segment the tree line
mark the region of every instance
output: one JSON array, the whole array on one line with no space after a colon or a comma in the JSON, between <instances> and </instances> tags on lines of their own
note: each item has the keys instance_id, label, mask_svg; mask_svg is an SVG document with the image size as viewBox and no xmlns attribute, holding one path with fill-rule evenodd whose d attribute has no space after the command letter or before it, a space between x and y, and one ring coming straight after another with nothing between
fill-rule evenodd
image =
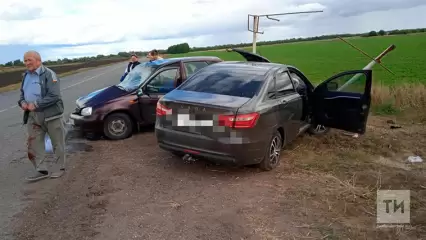
<instances>
[{"instance_id":1,"label":"tree line","mask_svg":"<svg viewBox=\"0 0 426 240\"><path fill-rule=\"evenodd\" d=\"M337 37L369 37L389 35L399 35L426 32L426 28L419 28L415 29L399 29L387 31L383 30L375 31L371 31L366 33L326 35L303 38L292 38L283 40L267 41L263 41L257 42L257 46L277 44L297 42L321 40L333 39ZM188 43L181 43L170 46L166 49L158 49L160 54L181 54L190 52L214 50L230 48L239 48L252 46L252 43L228 44L203 47L190 47ZM97 60L115 58L129 58L133 52L139 56L146 56L148 52L146 51L132 51L130 52L120 52L116 54L104 55L100 55L89 57L83 57L70 59L66 58L54 60L50 60L43 62L46 65L55 65L71 63L95 61ZM0 66L23 66L22 60L18 59L16 60L7 62L6 64L0 64Z\"/></svg>"}]
</instances>

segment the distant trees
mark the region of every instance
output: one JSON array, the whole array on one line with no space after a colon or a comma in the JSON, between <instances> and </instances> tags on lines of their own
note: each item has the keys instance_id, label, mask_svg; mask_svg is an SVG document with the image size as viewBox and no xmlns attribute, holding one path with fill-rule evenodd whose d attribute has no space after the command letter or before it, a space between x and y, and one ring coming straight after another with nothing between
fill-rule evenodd
<instances>
[{"instance_id":1,"label":"distant trees","mask_svg":"<svg viewBox=\"0 0 426 240\"><path fill-rule=\"evenodd\" d=\"M9 67L16 66L23 66L24 64L20 59L16 59L18 60L10 61L2 65L3 66Z\"/></svg>"},{"instance_id":2,"label":"distant trees","mask_svg":"<svg viewBox=\"0 0 426 240\"><path fill-rule=\"evenodd\" d=\"M368 34L369 37L376 36L379 34L375 31L370 31Z\"/></svg>"},{"instance_id":3,"label":"distant trees","mask_svg":"<svg viewBox=\"0 0 426 240\"><path fill-rule=\"evenodd\" d=\"M191 49L188 43L180 43L182 44L178 44L167 47L169 48L165 51L169 54L176 54L187 53L191 51Z\"/></svg>"}]
</instances>

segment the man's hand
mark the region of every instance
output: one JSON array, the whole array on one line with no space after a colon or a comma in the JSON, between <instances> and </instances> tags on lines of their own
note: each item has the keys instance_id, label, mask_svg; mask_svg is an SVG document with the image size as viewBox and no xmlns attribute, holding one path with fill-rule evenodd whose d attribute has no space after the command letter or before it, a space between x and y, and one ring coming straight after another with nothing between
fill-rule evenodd
<instances>
[{"instance_id":1,"label":"man's hand","mask_svg":"<svg viewBox=\"0 0 426 240\"><path fill-rule=\"evenodd\" d=\"M26 110L28 110L28 104L24 102L21 104L21 109L25 111Z\"/></svg>"},{"instance_id":2,"label":"man's hand","mask_svg":"<svg viewBox=\"0 0 426 240\"><path fill-rule=\"evenodd\" d=\"M29 103L27 109L30 111L34 111L36 107L35 107L34 103Z\"/></svg>"}]
</instances>

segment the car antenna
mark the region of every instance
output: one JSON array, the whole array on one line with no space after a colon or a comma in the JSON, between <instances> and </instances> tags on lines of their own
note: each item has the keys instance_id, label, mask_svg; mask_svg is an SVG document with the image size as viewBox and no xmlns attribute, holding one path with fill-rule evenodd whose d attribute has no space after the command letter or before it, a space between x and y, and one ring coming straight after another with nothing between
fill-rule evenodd
<instances>
[{"instance_id":1,"label":"car antenna","mask_svg":"<svg viewBox=\"0 0 426 240\"><path fill-rule=\"evenodd\" d=\"M395 49L397 47L393 44L387 48L384 52L379 55L378 57L374 58L369 55L362 50L341 37L338 37L338 38L352 47L360 52L364 55L366 56L376 63L377 63L386 70L390 73L394 75L396 74L391 71L391 70L384 66L381 62L381 58L389 52Z\"/></svg>"}]
</instances>

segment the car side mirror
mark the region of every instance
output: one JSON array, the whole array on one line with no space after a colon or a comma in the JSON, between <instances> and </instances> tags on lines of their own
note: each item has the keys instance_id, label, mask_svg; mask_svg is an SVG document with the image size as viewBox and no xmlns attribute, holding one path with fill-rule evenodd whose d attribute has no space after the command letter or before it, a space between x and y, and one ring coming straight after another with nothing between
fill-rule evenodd
<instances>
[{"instance_id":1,"label":"car side mirror","mask_svg":"<svg viewBox=\"0 0 426 240\"><path fill-rule=\"evenodd\" d=\"M142 89L138 89L137 92L137 96L140 97L143 95L143 90Z\"/></svg>"},{"instance_id":2,"label":"car side mirror","mask_svg":"<svg viewBox=\"0 0 426 240\"><path fill-rule=\"evenodd\" d=\"M338 88L338 84L335 82L328 82L327 85L327 90L336 91Z\"/></svg>"}]
</instances>

